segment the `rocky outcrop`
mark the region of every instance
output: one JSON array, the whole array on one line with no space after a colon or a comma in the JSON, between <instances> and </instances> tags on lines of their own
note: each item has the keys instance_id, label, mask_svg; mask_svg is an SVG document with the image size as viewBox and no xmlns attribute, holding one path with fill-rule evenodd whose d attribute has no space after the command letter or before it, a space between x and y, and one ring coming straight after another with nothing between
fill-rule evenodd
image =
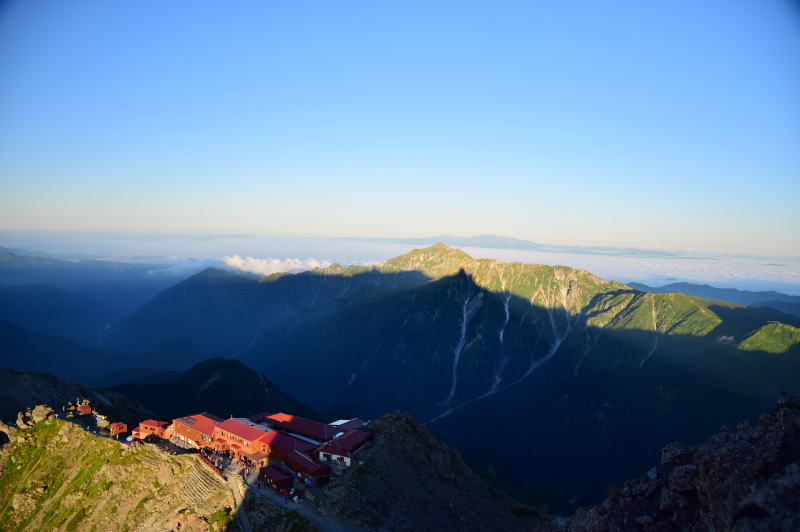
<instances>
[{"instance_id":1,"label":"rocky outcrop","mask_svg":"<svg viewBox=\"0 0 800 532\"><path fill-rule=\"evenodd\" d=\"M501 530L510 531L530 528L530 523L515 515L511 508L514 503L496 491L469 469L458 452L445 444L423 426L416 423L405 412L393 412L373 421L365 427L373 434L373 441L355 454L356 464L333 478L329 484L319 491L314 502L320 512L355 522L368 530Z\"/></svg>"},{"instance_id":2,"label":"rocky outcrop","mask_svg":"<svg viewBox=\"0 0 800 532\"><path fill-rule=\"evenodd\" d=\"M755 422L745 421L733 427L725 427L705 442L692 448L679 441L666 446L661 452L661 467L638 479L626 481L622 489L612 489L610 496L599 505L580 509L563 525L540 528L573 532L584 531L684 531L723 531L800 530L800 401L784 398L774 410Z\"/></svg>"},{"instance_id":3,"label":"rocky outcrop","mask_svg":"<svg viewBox=\"0 0 800 532\"><path fill-rule=\"evenodd\" d=\"M38 404L46 404L58 409L71 404L74 411L75 404L88 403L115 421L121 421L133 426L141 420L156 416L153 412L141 406L122 394L107 390L101 392L89 389L79 385L62 380L52 374L26 373L0 368L0 420L15 420L18 412L28 410Z\"/></svg>"},{"instance_id":4,"label":"rocky outcrop","mask_svg":"<svg viewBox=\"0 0 800 532\"><path fill-rule=\"evenodd\" d=\"M38 422L43 420L56 418L57 416L53 409L46 405L37 405L32 409L28 409L24 412L19 412L17 415L16 426L22 429L34 426Z\"/></svg>"}]
</instances>

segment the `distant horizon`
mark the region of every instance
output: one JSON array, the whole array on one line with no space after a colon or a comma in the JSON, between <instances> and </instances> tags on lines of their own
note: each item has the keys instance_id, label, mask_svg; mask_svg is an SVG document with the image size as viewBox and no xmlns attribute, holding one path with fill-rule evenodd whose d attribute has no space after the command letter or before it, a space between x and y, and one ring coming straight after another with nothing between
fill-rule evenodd
<instances>
[{"instance_id":1,"label":"distant horizon","mask_svg":"<svg viewBox=\"0 0 800 532\"><path fill-rule=\"evenodd\" d=\"M402 238L321 237L317 236L181 234L171 233L55 232L19 232L0 230L0 247L45 254L55 258L108 260L121 262L167 264L177 273L191 271L208 266L222 266L267 274L277 272L297 272L336 263L347 265L374 265L413 249L428 246L440 241L463 250L474 257L539 264L560 265L586 270L605 279L641 283L659 286L673 282L685 282L756 291L773 290L792 295L800 295L800 257L784 257L732 254L726 255L710 252L674 251L607 247L599 248L535 243L516 239L510 244L504 236L457 237L444 235Z\"/></svg>"},{"instance_id":2,"label":"distant horizon","mask_svg":"<svg viewBox=\"0 0 800 532\"><path fill-rule=\"evenodd\" d=\"M182 231L139 231L44 229L24 229L0 228L0 239L5 235L22 235L29 234L74 236L79 235L99 235L125 237L167 238L171 237L188 238L255 238L264 237L268 238L346 240L369 242L386 242L403 243L417 241L429 241L436 244L437 239L469 239L488 238L505 239L560 249L587 250L649 251L672 254L713 255L754 258L800 259L800 251L796 254L774 254L726 250L712 247L706 248L647 246L631 243L604 243L588 244L560 241L544 238L528 238L503 234L484 233L472 234L440 234L432 233L413 235L370 235L358 236L350 234L300 233ZM515 249L512 247L499 247L496 249ZM0 247L4 247L0 241Z\"/></svg>"}]
</instances>

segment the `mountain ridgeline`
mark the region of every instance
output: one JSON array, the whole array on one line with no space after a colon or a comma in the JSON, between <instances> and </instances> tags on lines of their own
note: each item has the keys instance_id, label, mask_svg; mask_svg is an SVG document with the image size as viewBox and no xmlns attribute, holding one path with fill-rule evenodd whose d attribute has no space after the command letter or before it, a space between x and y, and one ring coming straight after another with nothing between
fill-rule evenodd
<instances>
[{"instance_id":1,"label":"mountain ridgeline","mask_svg":"<svg viewBox=\"0 0 800 532\"><path fill-rule=\"evenodd\" d=\"M263 373L294 396L320 410L345 412L367 418L395 409L406 409L460 449L514 468L530 484L555 487L578 502L597 500L607 485L648 467L654 451L669 440L699 441L721 426L766 410L781 392L800 393L800 346L790 333L782 344L750 340L771 323L795 328L800 320L768 307L754 308L675 293L648 293L571 268L475 259L461 251L441 244L412 251L373 268L335 266L294 275L276 275L260 279L211 268L167 289L107 334L106 348L136 351L140 357L171 343L192 344L201 358L211 355L236 357Z\"/></svg>"},{"instance_id":2,"label":"mountain ridgeline","mask_svg":"<svg viewBox=\"0 0 800 532\"><path fill-rule=\"evenodd\" d=\"M185 372L151 383L146 379L113 387L112 390L131 398L155 412L162 419L172 419L193 413L209 411L223 415L250 416L264 411L277 412L288 412L305 417L317 418L318 414L308 405L294 399L272 384L267 378L238 361L221 358L214 358L199 363Z\"/></svg>"}]
</instances>

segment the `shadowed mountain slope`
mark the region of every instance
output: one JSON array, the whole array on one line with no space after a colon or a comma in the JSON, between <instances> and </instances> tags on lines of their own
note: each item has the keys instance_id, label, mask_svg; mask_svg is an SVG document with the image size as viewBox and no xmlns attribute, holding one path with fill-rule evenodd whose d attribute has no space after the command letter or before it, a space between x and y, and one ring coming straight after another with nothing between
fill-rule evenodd
<instances>
[{"instance_id":1,"label":"shadowed mountain slope","mask_svg":"<svg viewBox=\"0 0 800 532\"><path fill-rule=\"evenodd\" d=\"M238 361L221 358L214 358L199 363L185 372L157 383L145 384L130 383L117 386L111 389L129 397L153 410L161 419L171 419L207 410L222 416L250 416L263 411L286 412L305 417L316 417L314 410L308 405L294 399L275 386L261 374L247 367Z\"/></svg>"},{"instance_id":2,"label":"shadowed mountain slope","mask_svg":"<svg viewBox=\"0 0 800 532\"><path fill-rule=\"evenodd\" d=\"M41 285L26 285L24 286L0 287L0 319L6 320L35 333L66 337L90 345L96 344L105 327L112 324L108 310L103 307L100 302L88 297Z\"/></svg>"},{"instance_id":3,"label":"shadowed mountain slope","mask_svg":"<svg viewBox=\"0 0 800 532\"><path fill-rule=\"evenodd\" d=\"M0 367L21 371L54 373L65 379L77 382L87 382L100 375L109 371L109 367L113 367L116 361L110 354L102 350L85 346L66 338L34 333L4 320L0 320Z\"/></svg>"}]
</instances>

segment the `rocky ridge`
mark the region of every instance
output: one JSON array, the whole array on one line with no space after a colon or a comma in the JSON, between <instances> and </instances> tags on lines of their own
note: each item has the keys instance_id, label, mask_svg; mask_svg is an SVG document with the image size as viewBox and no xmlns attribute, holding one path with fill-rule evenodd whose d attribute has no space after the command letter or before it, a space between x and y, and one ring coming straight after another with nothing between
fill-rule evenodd
<instances>
[{"instance_id":1,"label":"rocky ridge","mask_svg":"<svg viewBox=\"0 0 800 532\"><path fill-rule=\"evenodd\" d=\"M530 529L535 520L523 518L516 514L534 514L528 508L522 507L491 487L465 464L459 452L446 445L423 426L414 422L408 414L400 411L381 416L364 427L373 434L373 441L355 455L356 465L333 477L331 481L319 494L314 503L321 513L344 518L369 530L459 530L504 530L509 531Z\"/></svg>"},{"instance_id":2,"label":"rocky ridge","mask_svg":"<svg viewBox=\"0 0 800 532\"><path fill-rule=\"evenodd\" d=\"M59 406L78 400L88 399L93 406L115 421L121 421L130 424L134 424L143 419L156 416L153 412L143 407L122 394L112 391L95 391L80 385L65 381L51 374L21 372L0 368L0 420L15 420L18 412L30 409L39 404Z\"/></svg>"},{"instance_id":3,"label":"rocky ridge","mask_svg":"<svg viewBox=\"0 0 800 532\"><path fill-rule=\"evenodd\" d=\"M573 517L560 526L540 526L539 530L557 530L562 532L595 531L735 531L800 530L800 401L786 398L780 401L775 409L754 421L744 421L733 427L725 427L702 444L691 447L681 442L671 443L661 450L661 468L655 468L640 478L626 481L621 489L611 488L609 496L599 505L579 509Z\"/></svg>"}]
</instances>

